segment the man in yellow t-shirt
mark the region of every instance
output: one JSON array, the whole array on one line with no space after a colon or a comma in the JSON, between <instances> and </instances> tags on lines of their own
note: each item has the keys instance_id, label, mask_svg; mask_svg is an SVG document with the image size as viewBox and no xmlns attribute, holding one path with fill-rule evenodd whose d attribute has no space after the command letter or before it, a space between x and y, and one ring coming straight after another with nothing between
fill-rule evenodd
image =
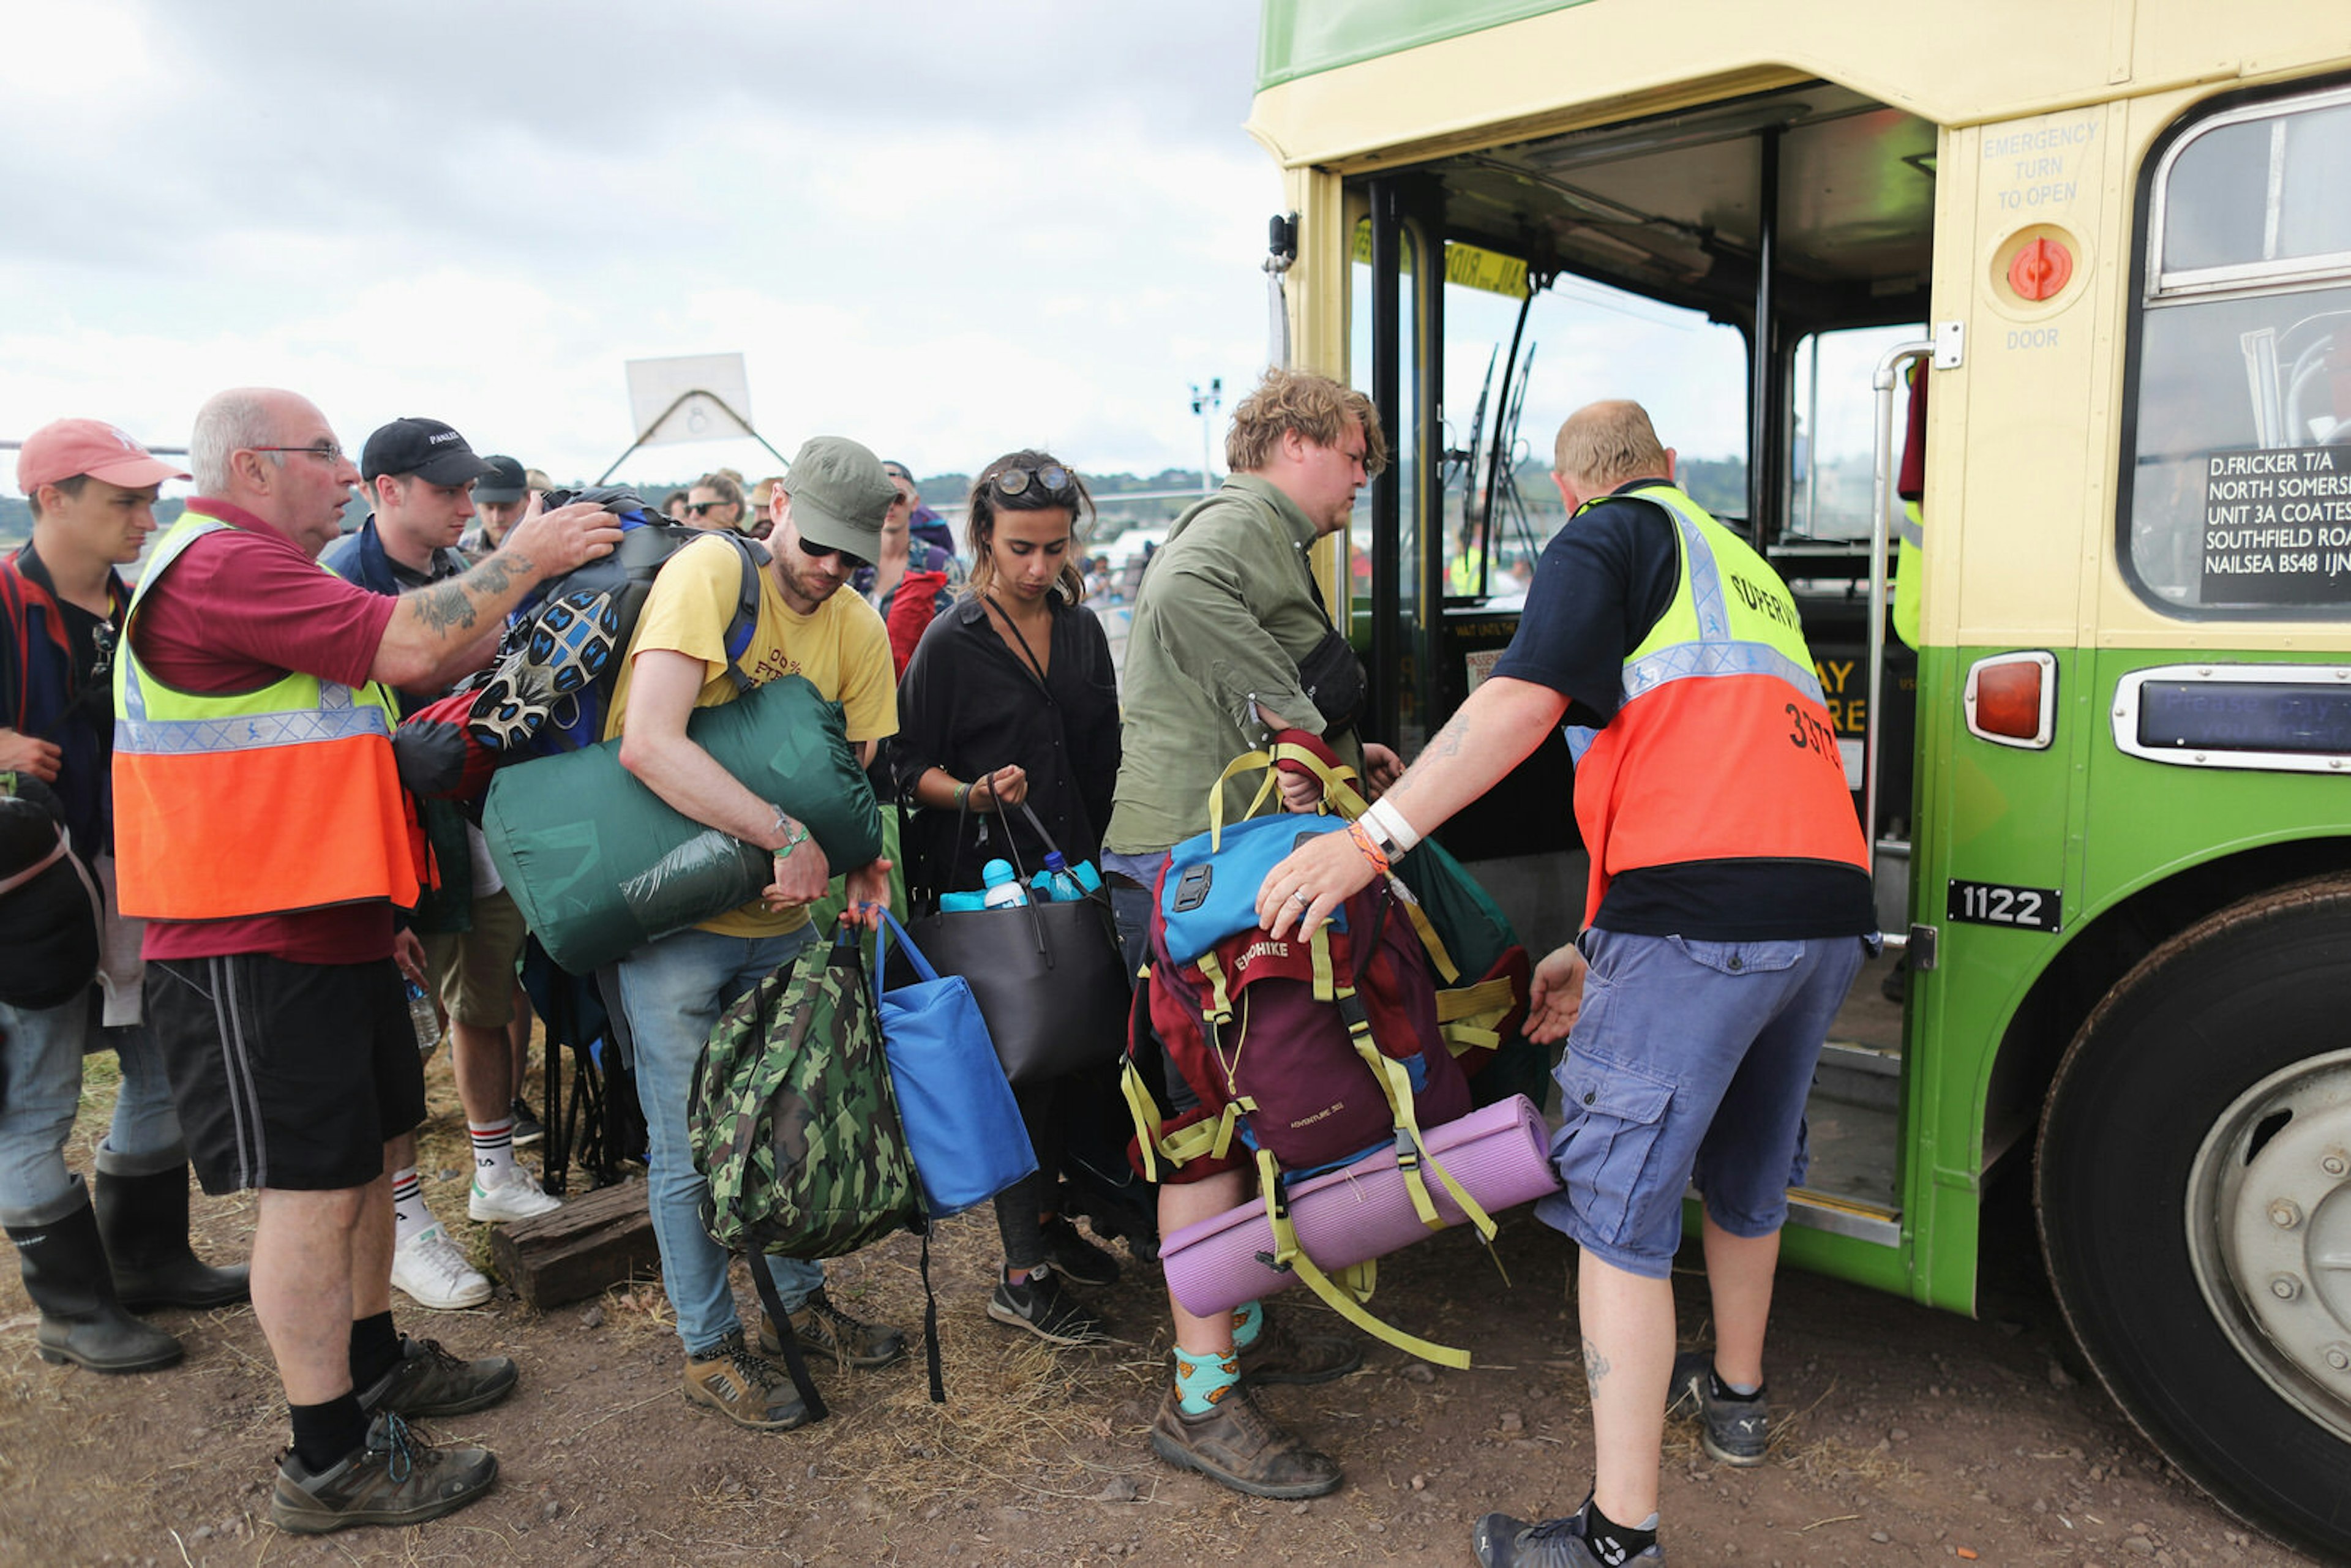
<instances>
[{"instance_id":1,"label":"man in yellow t-shirt","mask_svg":"<svg viewBox=\"0 0 2351 1568\"><path fill-rule=\"evenodd\" d=\"M805 828L731 776L685 732L691 710L733 699L725 638L739 598L741 559L734 545L718 538L690 544L664 566L645 601L610 707L622 766L683 814L775 852L775 880L760 900L636 949L615 967L648 1130L650 1204L667 1291L688 1357L684 1394L745 1427L777 1431L804 1425L810 1414L771 1362L788 1332L816 1355L878 1367L904 1354L903 1334L849 1317L826 1300L820 1262L766 1257L790 1322L764 1324L758 1347L747 1345L727 1282L727 1254L705 1232L700 1217L707 1185L692 1165L685 1119L692 1076L702 1046L725 1007L793 958L814 936L806 906L825 894L831 869ZM838 437L806 442L769 506L773 525L754 634L738 661L753 685L797 673L843 706L848 738L866 751L897 729L893 672L884 623L859 595L837 591L878 552L882 518L897 494L869 449ZM888 861L847 871L850 904L886 904Z\"/></svg>"}]
</instances>

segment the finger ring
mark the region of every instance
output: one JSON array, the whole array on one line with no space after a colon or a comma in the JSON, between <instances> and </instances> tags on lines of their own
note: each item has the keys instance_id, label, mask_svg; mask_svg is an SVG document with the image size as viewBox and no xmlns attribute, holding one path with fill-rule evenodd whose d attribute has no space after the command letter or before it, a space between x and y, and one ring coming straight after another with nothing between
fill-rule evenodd
<instances>
[{"instance_id":1,"label":"finger ring","mask_svg":"<svg viewBox=\"0 0 2351 1568\"><path fill-rule=\"evenodd\" d=\"M1292 895L1293 901L1302 904L1311 904L1311 896L1302 888L1294 892Z\"/></svg>"}]
</instances>

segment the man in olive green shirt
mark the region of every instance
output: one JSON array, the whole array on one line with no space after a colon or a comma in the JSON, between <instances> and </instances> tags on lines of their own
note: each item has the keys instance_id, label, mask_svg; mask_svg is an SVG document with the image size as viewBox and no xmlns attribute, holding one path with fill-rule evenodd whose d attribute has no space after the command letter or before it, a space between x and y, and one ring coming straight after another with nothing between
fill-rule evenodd
<instances>
[{"instance_id":1,"label":"man in olive green shirt","mask_svg":"<svg viewBox=\"0 0 2351 1568\"><path fill-rule=\"evenodd\" d=\"M1131 956L1139 955L1153 888L1172 846L1207 829L1209 793L1228 763L1280 728L1317 734L1376 791L1401 770L1394 752L1356 737L1353 713L1363 698L1361 670L1339 643L1311 574L1307 551L1315 539L1347 526L1357 490L1386 463L1376 412L1365 396L1323 376L1276 370L1236 410L1226 449L1230 476L1217 494L1184 517L1149 563L1137 594L1123 675L1124 750L1102 859ZM1342 1482L1338 1465L1271 1421L1250 1397L1254 1385L1321 1382L1354 1369L1361 1351L1348 1340L1287 1333L1258 1303L1202 1318L1172 1300L1176 1377L1152 1427L1151 1445L1162 1458L1252 1496L1290 1499L1324 1495ZM1161 1186L1158 1217L1163 1236L1235 1207L1246 1197L1242 1172ZM1226 820L1246 813L1258 780L1228 785ZM1320 787L1284 778L1284 800L1294 808L1310 807ZM1190 1092L1171 1075L1166 1089L1180 1109Z\"/></svg>"}]
</instances>

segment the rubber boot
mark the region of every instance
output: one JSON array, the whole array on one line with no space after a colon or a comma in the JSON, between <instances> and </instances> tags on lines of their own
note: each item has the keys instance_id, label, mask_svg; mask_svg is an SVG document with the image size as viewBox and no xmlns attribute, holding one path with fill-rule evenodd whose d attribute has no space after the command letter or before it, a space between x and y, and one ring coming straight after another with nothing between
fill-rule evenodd
<instances>
[{"instance_id":1,"label":"rubber boot","mask_svg":"<svg viewBox=\"0 0 2351 1568\"><path fill-rule=\"evenodd\" d=\"M36 1350L44 1360L56 1364L72 1363L104 1373L131 1373L162 1368L179 1361L184 1352L177 1339L127 1314L117 1299L93 1209L77 1184L77 1205L59 1218L43 1225L5 1227L5 1232L17 1248L25 1290L40 1312Z\"/></svg>"},{"instance_id":2,"label":"rubber boot","mask_svg":"<svg viewBox=\"0 0 2351 1568\"><path fill-rule=\"evenodd\" d=\"M247 1266L215 1269L195 1258L189 1242L188 1171L184 1164L157 1173L134 1176L111 1173L100 1165L94 1182L94 1209L120 1304L131 1312L143 1312L161 1306L208 1309L248 1300Z\"/></svg>"}]
</instances>

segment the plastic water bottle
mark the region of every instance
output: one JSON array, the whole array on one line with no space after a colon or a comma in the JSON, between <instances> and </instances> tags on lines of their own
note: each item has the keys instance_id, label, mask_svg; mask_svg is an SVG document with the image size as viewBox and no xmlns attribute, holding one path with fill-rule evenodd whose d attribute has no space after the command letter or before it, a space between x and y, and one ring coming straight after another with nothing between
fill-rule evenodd
<instances>
[{"instance_id":1,"label":"plastic water bottle","mask_svg":"<svg viewBox=\"0 0 2351 1568\"><path fill-rule=\"evenodd\" d=\"M983 882L986 888L984 906L991 908L1027 905L1029 901L1026 891L1022 888L1011 865L1001 858L987 862L983 869Z\"/></svg>"},{"instance_id":2,"label":"plastic water bottle","mask_svg":"<svg viewBox=\"0 0 2351 1568\"><path fill-rule=\"evenodd\" d=\"M1085 896L1086 891L1068 867L1064 857L1057 849L1047 852L1042 874L1046 879L1050 899L1055 902L1081 902Z\"/></svg>"},{"instance_id":3,"label":"plastic water bottle","mask_svg":"<svg viewBox=\"0 0 2351 1568\"><path fill-rule=\"evenodd\" d=\"M413 979L405 979L404 984L408 1008L421 1056L429 1058L438 1045L442 1031L442 1025L434 998Z\"/></svg>"}]
</instances>

